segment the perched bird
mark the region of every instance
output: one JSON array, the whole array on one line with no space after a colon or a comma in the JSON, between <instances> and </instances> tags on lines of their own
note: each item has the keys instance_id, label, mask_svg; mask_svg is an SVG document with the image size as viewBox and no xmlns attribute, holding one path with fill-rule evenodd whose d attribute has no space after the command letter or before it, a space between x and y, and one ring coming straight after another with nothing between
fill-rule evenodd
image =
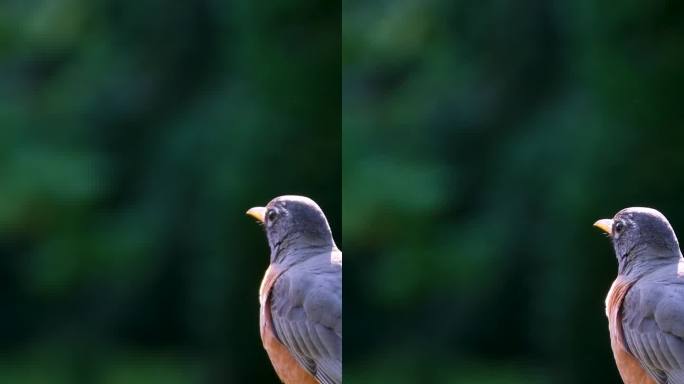
<instances>
[{"instance_id":1,"label":"perched bird","mask_svg":"<svg viewBox=\"0 0 684 384\"><path fill-rule=\"evenodd\" d=\"M618 262L618 275L611 288L606 299L606 313L608 317L611 345L618 369L625 384L684 384L684 262L675 233L666 218L658 211L648 208L633 207L621 210L611 219L598 220L594 225L607 233L611 239Z\"/></svg>"},{"instance_id":2,"label":"perched bird","mask_svg":"<svg viewBox=\"0 0 684 384\"><path fill-rule=\"evenodd\" d=\"M264 225L270 249L270 264L262 281L259 293L260 309L260 331L263 344L278 376L286 384L306 384L310 383L337 384L342 383L342 254L334 242L330 228L324 213L312 199L300 196L281 196L272 200L264 207L255 207L248 210L247 214L253 217Z\"/></svg>"}]
</instances>

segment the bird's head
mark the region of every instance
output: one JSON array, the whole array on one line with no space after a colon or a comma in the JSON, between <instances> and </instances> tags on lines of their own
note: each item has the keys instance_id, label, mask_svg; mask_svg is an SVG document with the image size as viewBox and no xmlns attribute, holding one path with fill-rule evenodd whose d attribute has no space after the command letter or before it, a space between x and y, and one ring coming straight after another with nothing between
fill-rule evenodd
<instances>
[{"instance_id":1,"label":"bird's head","mask_svg":"<svg viewBox=\"0 0 684 384\"><path fill-rule=\"evenodd\" d=\"M673 229L665 216L655 209L640 207L630 207L620 211L611 219L601 219L593 224L608 234L612 241L619 264L620 272L628 273L636 269L641 272L650 267L654 267L671 261L677 262L681 256L678 241Z\"/></svg>"},{"instance_id":2,"label":"bird's head","mask_svg":"<svg viewBox=\"0 0 684 384\"><path fill-rule=\"evenodd\" d=\"M273 199L264 207L254 207L248 210L247 214L251 216L264 225L272 255L287 248L306 248L335 246L329 225L323 212L317 204L311 199L303 196L285 195Z\"/></svg>"}]
</instances>

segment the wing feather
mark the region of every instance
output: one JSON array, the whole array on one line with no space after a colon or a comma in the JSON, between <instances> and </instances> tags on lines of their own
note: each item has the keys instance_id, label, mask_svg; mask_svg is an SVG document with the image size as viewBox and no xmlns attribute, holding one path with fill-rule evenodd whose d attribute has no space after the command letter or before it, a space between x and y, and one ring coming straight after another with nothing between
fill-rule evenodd
<instances>
[{"instance_id":1,"label":"wing feather","mask_svg":"<svg viewBox=\"0 0 684 384\"><path fill-rule=\"evenodd\" d=\"M301 269L293 268L280 275L270 294L270 309L275 334L305 370L311 373L322 384L340 384L342 380L342 364L341 347L342 343L341 326L341 267L332 266L327 268Z\"/></svg>"},{"instance_id":2,"label":"wing feather","mask_svg":"<svg viewBox=\"0 0 684 384\"><path fill-rule=\"evenodd\" d=\"M682 372L684 368L684 285L678 282L672 283L664 283L660 277L651 280L647 278L643 281L638 282L627 295L623 304L624 316L622 322L623 335L628 349L640 362L643 368L660 384L684 384L684 376Z\"/></svg>"}]
</instances>

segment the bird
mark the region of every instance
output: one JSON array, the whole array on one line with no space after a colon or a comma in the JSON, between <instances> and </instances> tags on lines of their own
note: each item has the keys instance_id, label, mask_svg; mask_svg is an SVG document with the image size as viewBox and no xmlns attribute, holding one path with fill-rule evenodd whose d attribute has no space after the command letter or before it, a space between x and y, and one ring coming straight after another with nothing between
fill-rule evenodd
<instances>
[{"instance_id":1,"label":"bird","mask_svg":"<svg viewBox=\"0 0 684 384\"><path fill-rule=\"evenodd\" d=\"M684 261L675 232L665 216L654 208L630 207L620 211L611 219L602 219L593 223L610 237L618 263L618 274L606 298L606 314L608 318L611 346L619 373L625 384L684 384Z\"/></svg>"},{"instance_id":2,"label":"bird","mask_svg":"<svg viewBox=\"0 0 684 384\"><path fill-rule=\"evenodd\" d=\"M321 208L310 198L296 195L285 195L274 198L264 207L251 207L246 213L263 225L270 249L270 263L263 278L259 291L261 340L276 373L283 384L342 384L342 253L335 243L327 220Z\"/></svg>"}]
</instances>

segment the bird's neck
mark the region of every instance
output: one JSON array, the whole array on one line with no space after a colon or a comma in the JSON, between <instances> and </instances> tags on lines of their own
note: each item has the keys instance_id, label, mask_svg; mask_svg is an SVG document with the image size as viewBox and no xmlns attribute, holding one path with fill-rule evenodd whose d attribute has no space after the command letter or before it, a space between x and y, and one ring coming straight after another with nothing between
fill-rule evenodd
<instances>
[{"instance_id":1,"label":"bird's neck","mask_svg":"<svg viewBox=\"0 0 684 384\"><path fill-rule=\"evenodd\" d=\"M337 248L331 236L327 238L318 238L314 239L297 234L292 234L282 238L281 240L271 245L271 263L285 265L305 260L309 257L323 253Z\"/></svg>"},{"instance_id":2,"label":"bird's neck","mask_svg":"<svg viewBox=\"0 0 684 384\"><path fill-rule=\"evenodd\" d=\"M619 274L625 276L632 278L637 279L656 270L666 267L672 266L676 272L683 255L678 248L674 250L661 248L657 249L650 247L641 247L633 249L620 263L619 268Z\"/></svg>"}]
</instances>

